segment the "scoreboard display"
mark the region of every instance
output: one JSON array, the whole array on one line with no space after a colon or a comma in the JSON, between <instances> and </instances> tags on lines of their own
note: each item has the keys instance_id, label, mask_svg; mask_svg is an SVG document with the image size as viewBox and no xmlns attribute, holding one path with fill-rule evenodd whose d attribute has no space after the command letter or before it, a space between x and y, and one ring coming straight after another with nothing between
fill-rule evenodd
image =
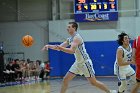
<instances>
[{"instance_id":1,"label":"scoreboard display","mask_svg":"<svg viewBox=\"0 0 140 93\"><path fill-rule=\"evenodd\" d=\"M99 21L117 21L118 19L118 1L116 0L75 0L74 5L74 11L75 21L78 22L89 22L96 21L94 22Z\"/></svg>"}]
</instances>

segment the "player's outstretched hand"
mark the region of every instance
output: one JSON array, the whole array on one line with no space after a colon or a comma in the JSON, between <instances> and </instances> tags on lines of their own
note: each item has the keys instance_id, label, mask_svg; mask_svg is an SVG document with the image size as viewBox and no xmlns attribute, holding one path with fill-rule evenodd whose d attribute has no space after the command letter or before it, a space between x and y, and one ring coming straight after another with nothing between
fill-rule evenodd
<instances>
[{"instance_id":1,"label":"player's outstretched hand","mask_svg":"<svg viewBox=\"0 0 140 93\"><path fill-rule=\"evenodd\" d=\"M40 50L45 51L43 50L48 50L48 46L50 45L46 45Z\"/></svg>"},{"instance_id":2,"label":"player's outstretched hand","mask_svg":"<svg viewBox=\"0 0 140 93\"><path fill-rule=\"evenodd\" d=\"M57 50L61 51L60 50L62 51L63 47L59 45L55 45L57 46Z\"/></svg>"}]
</instances>

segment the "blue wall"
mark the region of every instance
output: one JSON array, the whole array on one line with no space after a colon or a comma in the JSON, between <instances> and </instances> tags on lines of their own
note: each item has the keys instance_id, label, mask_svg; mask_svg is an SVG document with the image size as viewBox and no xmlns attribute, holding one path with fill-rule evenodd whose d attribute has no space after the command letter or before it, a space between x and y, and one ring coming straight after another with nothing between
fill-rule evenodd
<instances>
[{"instance_id":1,"label":"blue wall","mask_svg":"<svg viewBox=\"0 0 140 93\"><path fill-rule=\"evenodd\" d=\"M113 73L114 69L114 65L116 53L116 48L117 50L118 45L116 41L101 41L97 42L85 42L85 44L87 51L89 54L89 55L93 62L93 66L96 74L98 76L110 76L114 75ZM52 50L50 48L49 53L49 57L51 64L50 62L51 67L53 67L52 71L51 72L51 76L64 76L69 69L73 63L75 59L74 56L75 55L65 53L63 52ZM49 43L52 44L61 44L59 43Z\"/></svg>"}]
</instances>

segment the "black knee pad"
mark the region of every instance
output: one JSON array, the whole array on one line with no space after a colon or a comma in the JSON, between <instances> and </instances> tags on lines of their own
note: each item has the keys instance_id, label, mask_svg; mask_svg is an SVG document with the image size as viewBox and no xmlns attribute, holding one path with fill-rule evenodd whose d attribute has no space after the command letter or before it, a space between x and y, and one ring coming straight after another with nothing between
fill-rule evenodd
<instances>
[{"instance_id":1,"label":"black knee pad","mask_svg":"<svg viewBox=\"0 0 140 93\"><path fill-rule=\"evenodd\" d=\"M118 93L124 93L126 91L120 92L118 90Z\"/></svg>"}]
</instances>

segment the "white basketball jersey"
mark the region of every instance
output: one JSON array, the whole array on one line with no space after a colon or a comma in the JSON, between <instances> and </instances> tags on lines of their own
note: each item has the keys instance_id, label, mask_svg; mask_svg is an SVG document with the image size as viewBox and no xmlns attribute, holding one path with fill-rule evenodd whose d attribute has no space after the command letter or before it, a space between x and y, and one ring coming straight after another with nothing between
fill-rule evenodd
<instances>
[{"instance_id":1,"label":"white basketball jersey","mask_svg":"<svg viewBox=\"0 0 140 93\"><path fill-rule=\"evenodd\" d=\"M86 51L84 42L81 36L77 33L76 32L74 36L67 39L69 45L71 45L71 42L73 42L73 40L75 37L79 39L81 42L77 47L75 52L74 55L76 59L76 62L84 62L82 61L90 59L88 53L87 55L87 51Z\"/></svg>"},{"instance_id":2,"label":"white basketball jersey","mask_svg":"<svg viewBox=\"0 0 140 93\"><path fill-rule=\"evenodd\" d=\"M123 50L123 62L131 61L132 55L132 49L130 45L129 44L129 49L128 50L124 48L121 46L118 47L118 48ZM127 67L131 65L127 65L125 66L120 66L120 68ZM116 58L115 65L117 65L117 56Z\"/></svg>"}]
</instances>

